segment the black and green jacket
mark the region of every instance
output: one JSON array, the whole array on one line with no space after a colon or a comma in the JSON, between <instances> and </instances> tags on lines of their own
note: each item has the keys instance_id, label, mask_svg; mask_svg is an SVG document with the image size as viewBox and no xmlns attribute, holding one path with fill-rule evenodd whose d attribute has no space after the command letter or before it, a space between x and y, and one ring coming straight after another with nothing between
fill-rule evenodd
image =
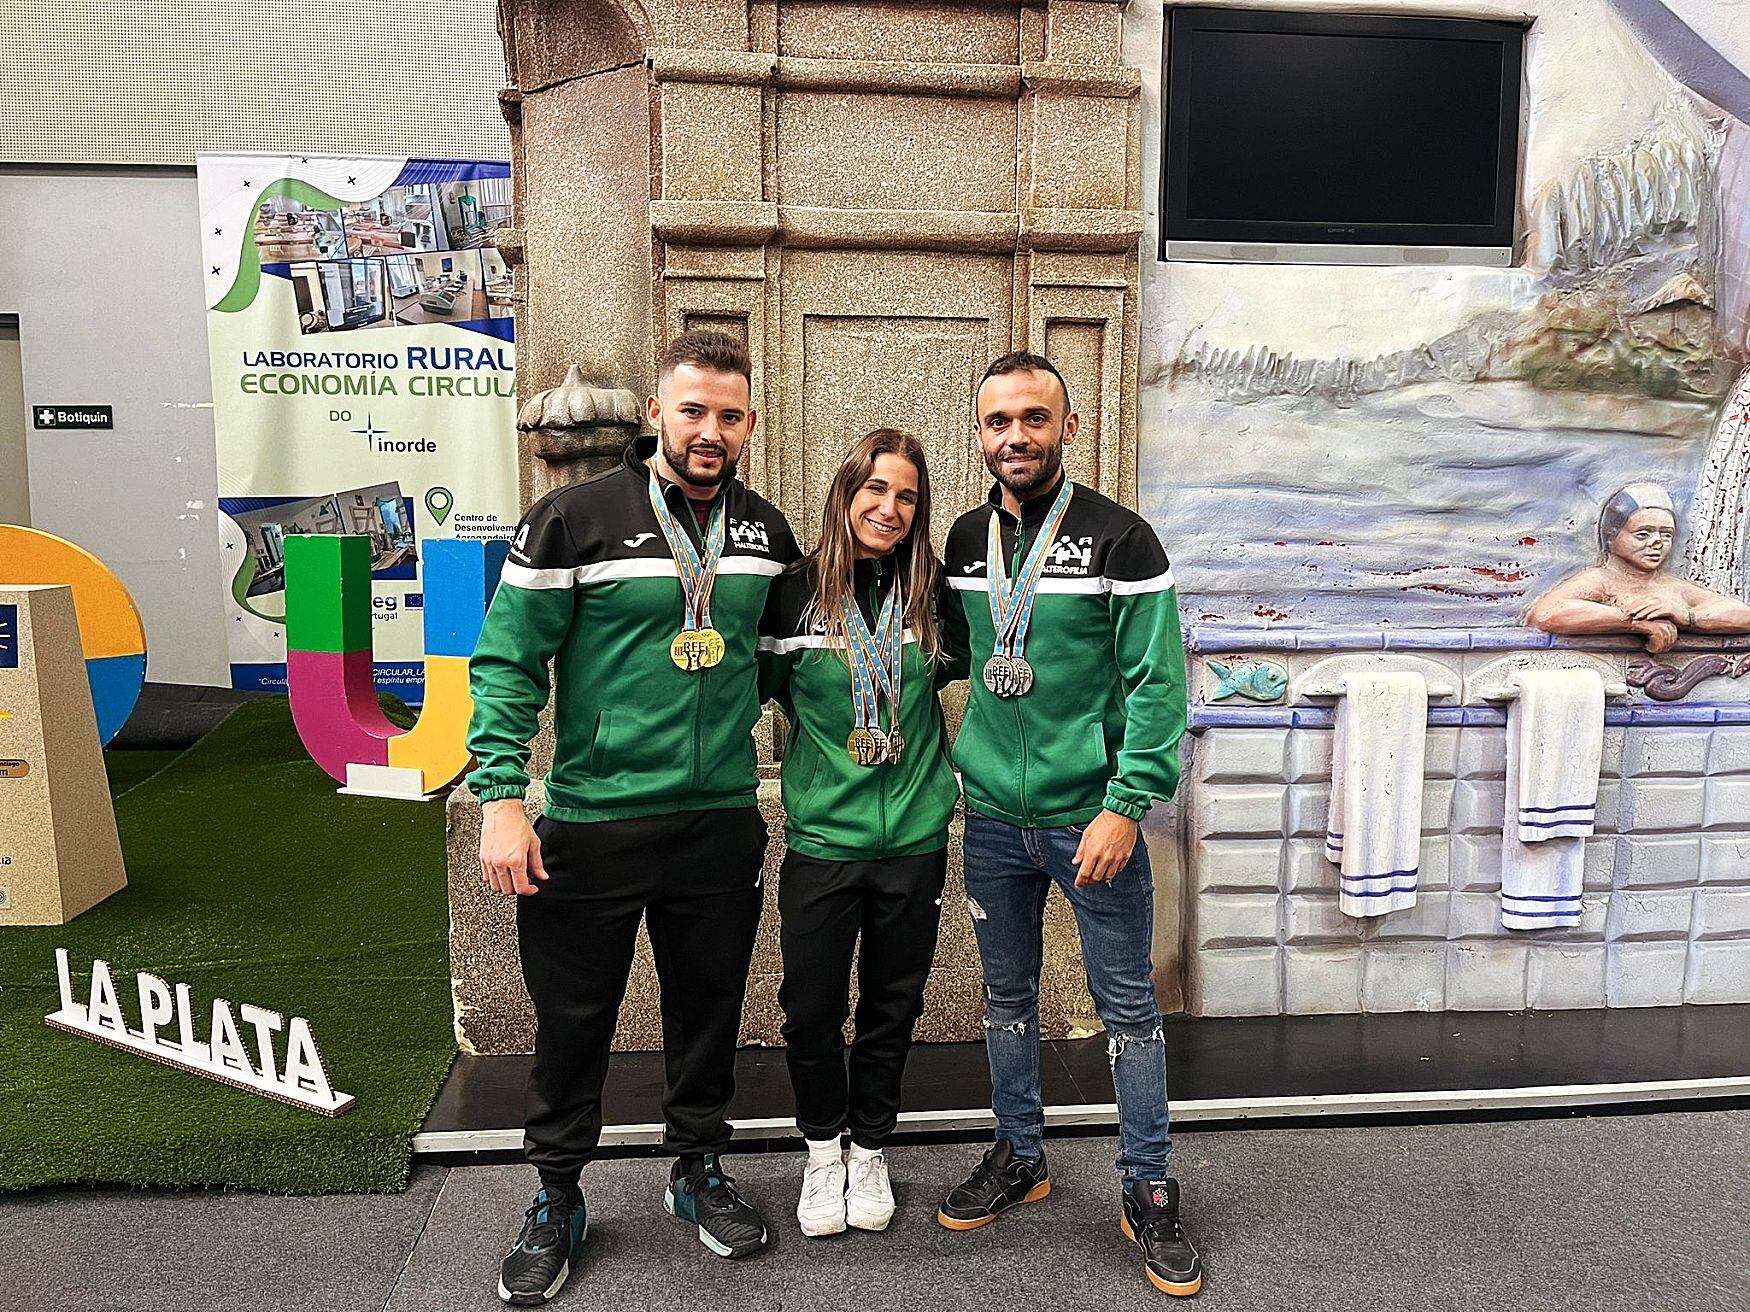
<instances>
[{"instance_id":1,"label":"black and green jacket","mask_svg":"<svg viewBox=\"0 0 1750 1312\"><path fill-rule=\"evenodd\" d=\"M990 516L998 515L1009 578L1014 579L1050 508L1055 491L1023 503L1019 520L1002 509L995 487L986 503L956 520L947 539L945 568L954 603L946 607L945 639L955 671L969 673L971 687L965 720L952 752L972 811L1019 826L1044 828L1086 823L1104 808L1140 821L1153 802L1173 796L1180 776L1179 744L1187 719L1186 675L1176 596L1168 558L1149 523L1091 488L1077 483L1056 540L1049 548L1023 653L1036 675L1033 689L1021 698L997 699L983 685L980 672L995 648L986 559Z\"/></svg>"},{"instance_id":2,"label":"black and green jacket","mask_svg":"<svg viewBox=\"0 0 1750 1312\"><path fill-rule=\"evenodd\" d=\"M648 495L648 458L655 450L654 436L630 443L621 467L546 495L531 508L519 527L469 668L474 708L468 742L479 763L467 782L482 801L523 795L528 749L549 692L548 661L553 660L555 756L547 782L545 813L556 820L583 822L754 804L757 781L752 728L759 714L756 648L759 622L772 581L799 554L788 523L772 505L734 479L724 485L727 538L711 600L713 623L726 640L726 655L716 668L689 674L672 663L669 645L684 623L683 590ZM663 489L677 518L699 546L698 523L678 486Z\"/></svg>"},{"instance_id":3,"label":"black and green jacket","mask_svg":"<svg viewBox=\"0 0 1750 1312\"><path fill-rule=\"evenodd\" d=\"M930 659L908 629L904 636L900 728L906 744L899 763L864 768L850 759L845 743L856 725L848 662L843 648L829 648L824 632L815 632L805 617L814 584L806 566L787 570L772 589L760 635L762 694L779 702L794 729L784 754L782 781L787 846L806 855L829 861L880 860L936 852L947 845L949 820L960 791L946 753L946 733L937 692L944 666ZM878 560L856 562L855 593L866 622L873 626L892 583L892 563ZM889 723L883 700L882 725Z\"/></svg>"}]
</instances>

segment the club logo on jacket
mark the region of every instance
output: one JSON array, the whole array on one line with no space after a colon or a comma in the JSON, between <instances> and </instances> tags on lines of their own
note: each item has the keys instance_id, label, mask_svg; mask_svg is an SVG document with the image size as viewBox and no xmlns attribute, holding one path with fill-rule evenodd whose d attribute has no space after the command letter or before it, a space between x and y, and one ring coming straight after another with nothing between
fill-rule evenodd
<instances>
[{"instance_id":1,"label":"club logo on jacket","mask_svg":"<svg viewBox=\"0 0 1750 1312\"><path fill-rule=\"evenodd\" d=\"M1066 535L1059 538L1047 552L1044 573L1058 575L1085 575L1090 571L1093 555L1093 538L1085 535L1076 540Z\"/></svg>"},{"instance_id":2,"label":"club logo on jacket","mask_svg":"<svg viewBox=\"0 0 1750 1312\"><path fill-rule=\"evenodd\" d=\"M747 521L730 518L727 525L729 537L735 547L745 550L757 550L770 554L770 544L765 524L756 521Z\"/></svg>"}]
</instances>

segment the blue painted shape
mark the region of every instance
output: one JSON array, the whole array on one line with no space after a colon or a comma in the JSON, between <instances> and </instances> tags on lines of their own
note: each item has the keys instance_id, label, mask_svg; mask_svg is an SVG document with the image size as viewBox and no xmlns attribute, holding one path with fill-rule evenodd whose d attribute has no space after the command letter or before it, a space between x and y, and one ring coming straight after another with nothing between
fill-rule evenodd
<instances>
[{"instance_id":1,"label":"blue painted shape","mask_svg":"<svg viewBox=\"0 0 1750 1312\"><path fill-rule=\"evenodd\" d=\"M18 608L15 604L0 606L0 668L17 668L20 663L20 631L18 617Z\"/></svg>"},{"instance_id":2,"label":"blue painted shape","mask_svg":"<svg viewBox=\"0 0 1750 1312\"><path fill-rule=\"evenodd\" d=\"M1255 650L1294 650L1296 646L1296 634L1289 630L1271 630L1197 624L1189 627L1186 644L1188 650L1199 653L1245 652Z\"/></svg>"},{"instance_id":3,"label":"blue painted shape","mask_svg":"<svg viewBox=\"0 0 1750 1312\"><path fill-rule=\"evenodd\" d=\"M1471 635L1468 631L1454 630L1387 630L1384 635L1384 648L1389 651L1406 650L1467 650L1471 648Z\"/></svg>"},{"instance_id":4,"label":"blue painted shape","mask_svg":"<svg viewBox=\"0 0 1750 1312\"><path fill-rule=\"evenodd\" d=\"M1362 651L1367 650L1383 650L1385 643L1385 632L1378 629L1330 627L1299 633L1297 647L1300 651L1337 649Z\"/></svg>"},{"instance_id":5,"label":"blue painted shape","mask_svg":"<svg viewBox=\"0 0 1750 1312\"><path fill-rule=\"evenodd\" d=\"M515 342L514 318L507 316L496 318L460 321L453 326L508 342Z\"/></svg>"},{"instance_id":6,"label":"blue painted shape","mask_svg":"<svg viewBox=\"0 0 1750 1312\"><path fill-rule=\"evenodd\" d=\"M427 656L471 657L509 549L508 541L437 539L423 544L424 649Z\"/></svg>"},{"instance_id":7,"label":"blue painted shape","mask_svg":"<svg viewBox=\"0 0 1750 1312\"><path fill-rule=\"evenodd\" d=\"M108 744L127 720L139 698L146 670L146 657L144 653L89 659L85 661L100 742Z\"/></svg>"},{"instance_id":8,"label":"blue painted shape","mask_svg":"<svg viewBox=\"0 0 1750 1312\"><path fill-rule=\"evenodd\" d=\"M510 166L503 162L464 160L424 157L413 157L408 159L392 185L404 186L510 177Z\"/></svg>"}]
</instances>

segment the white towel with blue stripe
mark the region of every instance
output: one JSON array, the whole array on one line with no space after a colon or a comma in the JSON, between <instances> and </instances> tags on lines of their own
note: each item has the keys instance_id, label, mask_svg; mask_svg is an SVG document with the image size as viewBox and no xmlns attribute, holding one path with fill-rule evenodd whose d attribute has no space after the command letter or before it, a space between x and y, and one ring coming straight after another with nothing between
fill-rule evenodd
<instances>
[{"instance_id":1,"label":"white towel with blue stripe","mask_svg":"<svg viewBox=\"0 0 1750 1312\"><path fill-rule=\"evenodd\" d=\"M1601 674L1589 668L1520 671L1514 678L1520 692L1507 708L1506 797L1502 865L1502 923L1506 929L1538 929L1580 923L1585 839L1593 834L1603 747L1605 689Z\"/></svg>"},{"instance_id":2,"label":"white towel with blue stripe","mask_svg":"<svg viewBox=\"0 0 1750 1312\"><path fill-rule=\"evenodd\" d=\"M1340 911L1352 917L1372 917L1415 906L1421 843L1428 690L1424 676L1409 672L1371 672L1349 675L1337 705L1330 809L1325 846L1326 857L1339 867Z\"/></svg>"}]
</instances>

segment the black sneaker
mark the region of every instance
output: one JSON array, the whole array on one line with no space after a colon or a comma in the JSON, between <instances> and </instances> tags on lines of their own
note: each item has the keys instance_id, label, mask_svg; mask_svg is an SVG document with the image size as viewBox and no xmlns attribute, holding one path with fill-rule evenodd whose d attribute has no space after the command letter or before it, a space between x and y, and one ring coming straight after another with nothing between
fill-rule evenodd
<instances>
[{"instance_id":1,"label":"black sneaker","mask_svg":"<svg viewBox=\"0 0 1750 1312\"><path fill-rule=\"evenodd\" d=\"M1017 1157L1008 1141L998 1140L964 1182L951 1189L939 1210L938 1221L942 1226L955 1230L968 1230L988 1224L1002 1211L1015 1204L1039 1201L1050 1193L1048 1170L1043 1153L1036 1159Z\"/></svg>"},{"instance_id":2,"label":"black sneaker","mask_svg":"<svg viewBox=\"0 0 1750 1312\"><path fill-rule=\"evenodd\" d=\"M506 1303L521 1306L540 1305L551 1299L565 1282L587 1234L587 1213L580 1196L574 1204L556 1191L543 1187L535 1194L516 1242L501 1264L498 1295Z\"/></svg>"},{"instance_id":3,"label":"black sneaker","mask_svg":"<svg viewBox=\"0 0 1750 1312\"><path fill-rule=\"evenodd\" d=\"M727 1258L747 1257L764 1249L768 1233L760 1213L737 1193L732 1178L723 1171L715 1152L698 1157L682 1158L675 1163L664 1197L665 1209L676 1218L696 1224L700 1241L712 1251Z\"/></svg>"},{"instance_id":4,"label":"black sneaker","mask_svg":"<svg viewBox=\"0 0 1750 1312\"><path fill-rule=\"evenodd\" d=\"M1155 1181L1136 1181L1124 1192L1121 1225L1123 1233L1141 1250L1149 1280L1157 1289L1174 1296L1188 1296L1198 1293L1202 1283L1202 1269L1199 1256L1184 1232L1180 1216L1180 1186L1177 1180L1169 1178Z\"/></svg>"}]
</instances>

